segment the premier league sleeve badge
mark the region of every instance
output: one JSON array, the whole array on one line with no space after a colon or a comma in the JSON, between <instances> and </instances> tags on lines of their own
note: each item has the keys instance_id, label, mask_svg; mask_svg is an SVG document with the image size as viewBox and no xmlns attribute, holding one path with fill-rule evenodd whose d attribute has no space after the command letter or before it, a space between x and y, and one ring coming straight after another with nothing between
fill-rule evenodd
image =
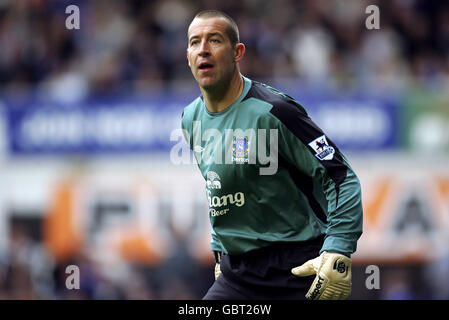
<instances>
[{"instance_id":1,"label":"premier league sleeve badge","mask_svg":"<svg viewBox=\"0 0 449 320\"><path fill-rule=\"evenodd\" d=\"M308 144L316 153L315 156L320 160L332 160L335 153L335 149L328 144L327 140L325 135L321 135L323 136L317 138Z\"/></svg>"}]
</instances>

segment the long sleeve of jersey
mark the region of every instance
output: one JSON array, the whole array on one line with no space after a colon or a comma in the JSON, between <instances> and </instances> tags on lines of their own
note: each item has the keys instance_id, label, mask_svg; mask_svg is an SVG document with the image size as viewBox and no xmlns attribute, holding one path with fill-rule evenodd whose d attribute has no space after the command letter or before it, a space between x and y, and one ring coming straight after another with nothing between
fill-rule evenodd
<instances>
[{"instance_id":1,"label":"long sleeve of jersey","mask_svg":"<svg viewBox=\"0 0 449 320\"><path fill-rule=\"evenodd\" d=\"M321 219L326 223L326 232L324 244L321 251L334 251L349 255L355 251L357 242L362 233L362 218L361 187L358 179L347 160L337 147L309 117L304 109L293 100L278 105L274 105L270 112L278 120L279 140L279 163L288 168L299 189L307 196L310 205ZM324 194L326 199L319 199Z\"/></svg>"}]
</instances>

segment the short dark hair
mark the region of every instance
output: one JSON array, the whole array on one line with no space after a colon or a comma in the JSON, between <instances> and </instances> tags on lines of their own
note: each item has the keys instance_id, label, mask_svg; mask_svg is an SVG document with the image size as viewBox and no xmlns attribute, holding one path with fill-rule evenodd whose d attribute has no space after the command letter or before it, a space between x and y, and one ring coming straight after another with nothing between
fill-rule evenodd
<instances>
[{"instance_id":1,"label":"short dark hair","mask_svg":"<svg viewBox=\"0 0 449 320\"><path fill-rule=\"evenodd\" d=\"M226 29L226 33L228 36L233 47L238 43L240 42L239 36L239 32L237 24L235 22L230 16L223 12L216 10L203 10L196 14L192 21L197 18L211 18L218 17L223 18L228 21L228 25Z\"/></svg>"}]
</instances>

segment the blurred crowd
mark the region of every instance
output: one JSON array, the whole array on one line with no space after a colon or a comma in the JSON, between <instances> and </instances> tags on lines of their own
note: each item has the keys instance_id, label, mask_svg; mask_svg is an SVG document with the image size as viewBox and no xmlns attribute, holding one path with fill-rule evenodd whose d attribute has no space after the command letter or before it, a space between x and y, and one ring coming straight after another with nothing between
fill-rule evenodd
<instances>
[{"instance_id":1,"label":"blurred crowd","mask_svg":"<svg viewBox=\"0 0 449 320\"><path fill-rule=\"evenodd\" d=\"M35 299L68 299L72 300L87 299L113 300L120 299L145 300L149 299L178 300L201 299L213 282L213 264L201 264L184 249L181 240L178 250L162 263L155 265L143 265L123 262L113 266L106 265L87 252L81 252L67 260L58 261L51 256L41 241L35 238L28 229L13 224L11 228L8 250L0 255L0 300L9 299L20 300ZM448 269L449 259L446 258L427 265L388 265L380 267L380 284L378 290L369 290L365 285L367 280L366 265L353 265L353 286L351 299L413 300L418 299L449 299L449 285ZM79 280L73 277L75 274L69 266L74 266L78 269Z\"/></svg>"},{"instance_id":2,"label":"blurred crowd","mask_svg":"<svg viewBox=\"0 0 449 320\"><path fill-rule=\"evenodd\" d=\"M86 299L134 300L161 299L165 300L190 299L200 299L213 282L213 265L198 262L180 242L175 252L158 264L145 264L127 261L120 259L113 263L107 262L98 257L98 252L92 253L88 247L74 255L62 260L51 255L43 240L37 237L30 229L20 225L11 224L9 234L9 241L7 250L0 252L0 300L9 299L17 300L40 299L69 299L73 300Z\"/></svg>"},{"instance_id":3,"label":"blurred crowd","mask_svg":"<svg viewBox=\"0 0 449 320\"><path fill-rule=\"evenodd\" d=\"M252 78L272 83L279 79L289 79L300 85L323 85L335 88L402 89L417 85L443 90L449 86L449 5L445 1L413 0L371 1L349 0L309 0L305 1L285 0L276 1L266 0L131 0L127 1L105 0L90 1L86 0L63 1L55 0L2 0L0 4L0 87L4 94L22 94L37 91L53 98L72 101L97 93L150 93L154 90L180 88L194 85L186 60L186 30L193 16L201 9L219 9L231 15L236 21L240 29L241 41L246 44L246 57L241 64L242 73ZM67 30L65 21L69 15L64 11L68 5L77 5L80 9L80 29ZM370 14L365 12L367 5L378 5L380 16L380 29L368 30L365 23Z\"/></svg>"}]
</instances>

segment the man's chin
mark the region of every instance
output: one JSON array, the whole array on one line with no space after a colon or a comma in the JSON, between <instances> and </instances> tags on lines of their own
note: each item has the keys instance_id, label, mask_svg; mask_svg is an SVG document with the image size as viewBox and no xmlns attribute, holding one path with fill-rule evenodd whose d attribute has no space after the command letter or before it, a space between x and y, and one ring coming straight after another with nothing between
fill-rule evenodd
<instances>
[{"instance_id":1,"label":"man's chin","mask_svg":"<svg viewBox=\"0 0 449 320\"><path fill-rule=\"evenodd\" d=\"M214 79L200 79L200 81L198 81L199 86L204 89L206 90L209 89L216 87L217 83Z\"/></svg>"}]
</instances>

